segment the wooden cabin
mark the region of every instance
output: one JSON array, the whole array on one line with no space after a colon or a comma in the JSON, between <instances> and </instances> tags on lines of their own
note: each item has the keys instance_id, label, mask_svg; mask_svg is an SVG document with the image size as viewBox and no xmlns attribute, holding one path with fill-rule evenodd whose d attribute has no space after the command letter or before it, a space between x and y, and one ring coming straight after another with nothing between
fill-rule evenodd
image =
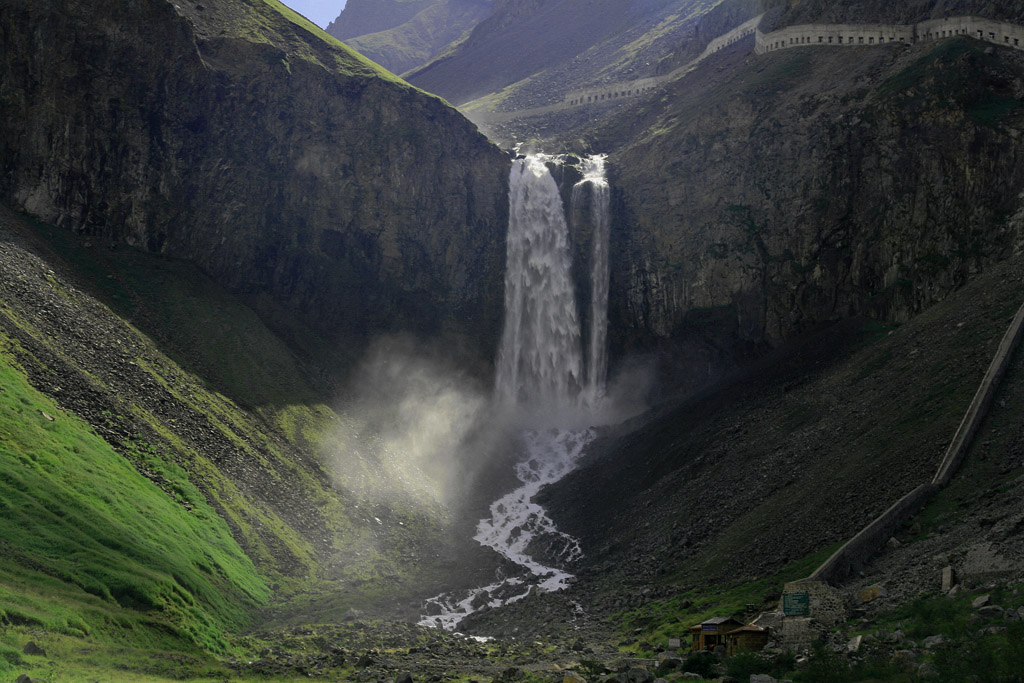
<instances>
[{"instance_id":1,"label":"wooden cabin","mask_svg":"<svg viewBox=\"0 0 1024 683\"><path fill-rule=\"evenodd\" d=\"M725 637L726 639L727 655L731 656L743 652L757 652L764 648L769 638L768 630L753 624L748 624L727 633Z\"/></svg>"},{"instance_id":2,"label":"wooden cabin","mask_svg":"<svg viewBox=\"0 0 1024 683\"><path fill-rule=\"evenodd\" d=\"M730 632L742 627L742 623L730 617L714 617L692 627L691 628L691 650L696 652L710 650L719 645L727 646L726 635Z\"/></svg>"}]
</instances>

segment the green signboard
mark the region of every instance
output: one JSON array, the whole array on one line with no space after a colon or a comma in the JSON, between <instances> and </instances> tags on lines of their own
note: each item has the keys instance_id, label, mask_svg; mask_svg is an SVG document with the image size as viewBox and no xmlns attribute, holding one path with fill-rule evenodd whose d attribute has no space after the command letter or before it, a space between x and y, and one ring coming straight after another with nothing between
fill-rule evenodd
<instances>
[{"instance_id":1,"label":"green signboard","mask_svg":"<svg viewBox=\"0 0 1024 683\"><path fill-rule=\"evenodd\" d=\"M810 605L809 593L783 593L783 611L786 616L804 616L809 615Z\"/></svg>"}]
</instances>

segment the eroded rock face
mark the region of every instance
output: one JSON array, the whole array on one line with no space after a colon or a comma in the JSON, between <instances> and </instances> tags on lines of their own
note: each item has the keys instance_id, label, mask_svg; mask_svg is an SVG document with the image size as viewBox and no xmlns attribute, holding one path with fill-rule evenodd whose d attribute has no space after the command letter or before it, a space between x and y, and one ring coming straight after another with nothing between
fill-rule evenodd
<instances>
[{"instance_id":1,"label":"eroded rock face","mask_svg":"<svg viewBox=\"0 0 1024 683\"><path fill-rule=\"evenodd\" d=\"M5 38L0 60L0 164L0 198L43 220L107 240L193 260L220 282L271 309L295 312L327 339L355 339L394 330L472 340L473 346L492 348L500 326L505 227L507 223L507 159L452 108L395 80L309 26L296 25L267 3L117 1L13 0L0 7L0 27Z\"/></svg>"},{"instance_id":2,"label":"eroded rock face","mask_svg":"<svg viewBox=\"0 0 1024 683\"><path fill-rule=\"evenodd\" d=\"M1024 111L1024 58L1012 49L989 54L968 40L956 39L926 48L850 52L813 48L775 55L746 57L731 76L714 75L713 64L668 95L658 116L640 121L649 133L615 156L619 246L613 270L613 314L619 338L668 338L697 313L717 314L738 339L777 343L820 323L862 313L901 322L959 288L974 274L1024 247L1021 212L1024 171L1019 133Z\"/></svg>"}]
</instances>

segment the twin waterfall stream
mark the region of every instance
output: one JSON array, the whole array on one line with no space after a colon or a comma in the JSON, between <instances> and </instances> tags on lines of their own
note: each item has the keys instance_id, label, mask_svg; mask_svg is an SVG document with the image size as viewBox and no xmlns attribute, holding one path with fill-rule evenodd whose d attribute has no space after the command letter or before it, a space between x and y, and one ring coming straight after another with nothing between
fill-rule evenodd
<instances>
[{"instance_id":1,"label":"twin waterfall stream","mask_svg":"<svg viewBox=\"0 0 1024 683\"><path fill-rule=\"evenodd\" d=\"M604 155L583 159L580 169L585 177L573 187L570 215L589 222L592 237L588 350L584 364L581 328L572 278L569 228L559 190L546 165L559 162L556 157L539 154L515 160L510 177L510 211L505 282L505 324L496 366L495 402L517 416L519 450L523 453L515 473L523 485L490 505L490 517L479 521L475 540L499 553L519 569L513 576L499 577L491 585L439 595L426 601L427 612L419 624L454 630L465 617L485 606L496 607L525 598L533 590L556 591L566 587L572 576L564 568L583 555L577 539L558 531L543 509L531 500L543 486L559 480L573 469L585 446L592 440L605 393L607 366L607 313L609 282L608 247L610 219L610 193L605 174ZM543 560L533 556L542 549Z\"/></svg>"}]
</instances>

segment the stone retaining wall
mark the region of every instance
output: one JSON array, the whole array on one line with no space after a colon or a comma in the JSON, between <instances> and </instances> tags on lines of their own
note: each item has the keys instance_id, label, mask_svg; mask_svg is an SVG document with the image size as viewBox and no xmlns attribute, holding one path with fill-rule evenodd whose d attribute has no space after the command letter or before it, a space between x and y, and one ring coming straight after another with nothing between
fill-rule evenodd
<instances>
[{"instance_id":1,"label":"stone retaining wall","mask_svg":"<svg viewBox=\"0 0 1024 683\"><path fill-rule=\"evenodd\" d=\"M807 578L812 581L839 582L856 571L881 549L896 530L917 513L933 495L946 485L958 469L980 424L986 415L995 391L1024 335L1024 305L1022 305L1011 322L981 383L932 481L917 487L899 500L840 548Z\"/></svg>"},{"instance_id":2,"label":"stone retaining wall","mask_svg":"<svg viewBox=\"0 0 1024 683\"><path fill-rule=\"evenodd\" d=\"M996 389L1004 374L1016 348L1024 335L1024 305L1021 306L1004 336L990 365L948 449L932 482L939 486L945 486L958 469L979 426L987 412Z\"/></svg>"},{"instance_id":3,"label":"stone retaining wall","mask_svg":"<svg viewBox=\"0 0 1024 683\"><path fill-rule=\"evenodd\" d=\"M792 26L768 33L756 31L755 44L755 54L761 54L781 49L806 46L865 46L898 43L910 44L962 35L1017 49L1024 49L1024 26L969 16L929 20L911 25L871 24L811 24Z\"/></svg>"},{"instance_id":4,"label":"stone retaining wall","mask_svg":"<svg viewBox=\"0 0 1024 683\"><path fill-rule=\"evenodd\" d=\"M709 56L750 35L755 34L754 53L761 54L787 48L810 46L871 46L897 43L910 44L962 35L1024 51L1024 26L969 16L929 20L912 25L880 24L811 24L792 26L768 33L762 33L759 28L763 15L759 15L711 41L697 58L668 74L567 92L560 103L523 110L484 113L464 112L471 120L482 119L492 123L556 112L574 108L634 99L646 94L692 69Z\"/></svg>"}]
</instances>

